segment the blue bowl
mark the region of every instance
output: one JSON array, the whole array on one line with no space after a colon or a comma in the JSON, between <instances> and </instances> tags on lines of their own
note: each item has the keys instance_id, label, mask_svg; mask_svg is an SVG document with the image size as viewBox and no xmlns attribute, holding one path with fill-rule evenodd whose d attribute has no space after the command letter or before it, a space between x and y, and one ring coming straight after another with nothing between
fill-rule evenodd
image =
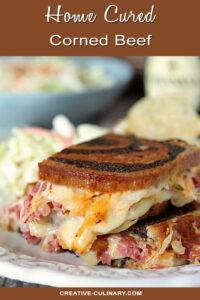
<instances>
[{"instance_id":1,"label":"blue bowl","mask_svg":"<svg viewBox=\"0 0 200 300\"><path fill-rule=\"evenodd\" d=\"M71 59L77 62L81 65L101 65L107 74L111 76L114 80L114 84L112 86L104 88L92 90L87 90L83 92L79 93L64 92L56 93L41 92L32 94L28 93L0 93L0 110L1 114L0 121L0 130L7 131L14 126L22 126L26 125L35 126L51 127L51 123L54 116L58 114L63 114L70 118L74 124L88 120L88 118L104 110L112 104L122 93L132 78L133 78L134 72L133 68L126 62L120 59L107 57L71 57Z\"/></svg>"}]
</instances>

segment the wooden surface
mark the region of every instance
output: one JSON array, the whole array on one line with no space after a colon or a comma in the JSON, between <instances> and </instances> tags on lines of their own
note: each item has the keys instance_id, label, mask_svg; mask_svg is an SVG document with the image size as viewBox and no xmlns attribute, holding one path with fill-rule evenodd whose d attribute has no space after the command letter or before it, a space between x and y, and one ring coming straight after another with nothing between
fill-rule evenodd
<instances>
[{"instance_id":1,"label":"wooden surface","mask_svg":"<svg viewBox=\"0 0 200 300\"><path fill-rule=\"evenodd\" d=\"M140 96L129 96L120 99L116 102L115 106L109 109L100 116L96 117L94 121L96 124L107 127L111 127L118 120L126 116L126 114L129 108L136 100L140 98ZM0 287L42 287L42 285L32 284L15 280L13 280L6 278L0 277Z\"/></svg>"}]
</instances>

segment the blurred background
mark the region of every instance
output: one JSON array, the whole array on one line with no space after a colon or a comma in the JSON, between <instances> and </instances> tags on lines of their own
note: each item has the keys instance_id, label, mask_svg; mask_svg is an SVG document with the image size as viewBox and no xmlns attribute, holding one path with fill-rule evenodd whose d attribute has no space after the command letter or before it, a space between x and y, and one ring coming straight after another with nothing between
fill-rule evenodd
<instances>
[{"instance_id":1,"label":"blurred background","mask_svg":"<svg viewBox=\"0 0 200 300\"><path fill-rule=\"evenodd\" d=\"M1 78L0 87L0 110L1 114L0 123L0 134L2 135L7 132L14 126L38 126L51 128L51 122L55 115L62 114L66 116L76 125L82 122L88 122L107 127L110 127L120 119L126 116L128 109L139 99L144 96L151 97L167 94L179 93L187 97L194 109L199 110L200 92L200 66L198 57L146 57L138 56L136 57L1 57L0 62L0 74Z\"/></svg>"}]
</instances>

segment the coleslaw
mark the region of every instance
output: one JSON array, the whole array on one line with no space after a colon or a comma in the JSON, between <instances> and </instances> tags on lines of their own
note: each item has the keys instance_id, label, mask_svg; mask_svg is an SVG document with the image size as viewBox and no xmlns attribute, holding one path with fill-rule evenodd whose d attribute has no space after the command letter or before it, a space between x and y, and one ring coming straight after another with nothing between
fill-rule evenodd
<instances>
[{"instance_id":1,"label":"coleslaw","mask_svg":"<svg viewBox=\"0 0 200 300\"><path fill-rule=\"evenodd\" d=\"M54 118L52 131L43 128L33 127L13 128L11 137L1 143L0 144L0 205L12 201L17 197L23 195L27 184L37 181L38 167L39 162L57 152L73 144L86 141L99 136L107 132L107 130L101 127L89 124L82 124L75 128L67 117L59 115Z\"/></svg>"},{"instance_id":2,"label":"coleslaw","mask_svg":"<svg viewBox=\"0 0 200 300\"><path fill-rule=\"evenodd\" d=\"M1 79L0 84L0 91L3 92L25 93L44 92L81 92L87 89L97 89L113 85L113 78L107 74L101 65L81 65L71 59L64 57L43 57L27 58L19 57L12 60L0 60L0 75Z\"/></svg>"},{"instance_id":3,"label":"coleslaw","mask_svg":"<svg viewBox=\"0 0 200 300\"><path fill-rule=\"evenodd\" d=\"M39 162L56 152L61 150L65 147L71 144L71 139L65 139L48 130L37 128L28 128L14 128L12 131L13 136L1 144L0 145L0 201L9 200L14 197L22 195L26 187L27 183L33 182L37 180L37 166Z\"/></svg>"}]
</instances>

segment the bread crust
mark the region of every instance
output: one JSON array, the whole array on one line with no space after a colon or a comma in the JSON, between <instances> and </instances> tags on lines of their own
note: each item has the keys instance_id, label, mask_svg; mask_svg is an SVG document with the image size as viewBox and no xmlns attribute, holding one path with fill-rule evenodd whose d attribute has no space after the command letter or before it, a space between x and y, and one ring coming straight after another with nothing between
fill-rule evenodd
<instances>
[{"instance_id":1,"label":"bread crust","mask_svg":"<svg viewBox=\"0 0 200 300\"><path fill-rule=\"evenodd\" d=\"M181 220L186 216L193 216L196 214L200 215L200 206L197 202L193 201L193 202L186 205L182 207L174 207L173 205L169 204L166 210L165 210L159 214L152 216L147 215L146 218L142 218L134 225L130 227L127 231L128 232L139 235L142 238L147 238L148 236L148 231L153 232L151 231L155 231L154 234L157 238L158 239L159 238L163 239L163 235L167 234L165 229L170 225L168 224L176 223L177 220Z\"/></svg>"},{"instance_id":2,"label":"bread crust","mask_svg":"<svg viewBox=\"0 0 200 300\"><path fill-rule=\"evenodd\" d=\"M180 140L171 140L162 142L143 139L139 139L133 136L124 136L111 133L97 139L67 148L51 157L39 164L39 179L48 181L53 183L87 190L107 193L120 192L131 190L136 190L148 188L149 186L157 184L166 180L177 173L195 166L200 162L200 149L196 146L192 146Z\"/></svg>"}]
</instances>

